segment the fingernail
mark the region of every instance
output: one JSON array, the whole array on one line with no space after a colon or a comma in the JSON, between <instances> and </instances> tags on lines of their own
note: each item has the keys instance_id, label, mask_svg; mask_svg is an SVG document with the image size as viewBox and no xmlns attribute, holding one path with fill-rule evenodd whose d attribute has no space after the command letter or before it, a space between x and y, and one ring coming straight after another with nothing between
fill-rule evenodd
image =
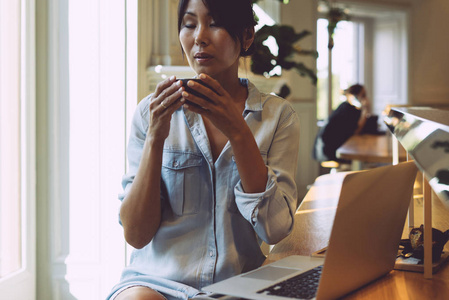
<instances>
[{"instance_id":1,"label":"fingernail","mask_svg":"<svg viewBox=\"0 0 449 300\"><path fill-rule=\"evenodd\" d=\"M182 95L183 97L187 97L190 95L188 93L184 91L183 93L182 91Z\"/></svg>"},{"instance_id":2,"label":"fingernail","mask_svg":"<svg viewBox=\"0 0 449 300\"><path fill-rule=\"evenodd\" d=\"M194 85L194 81L190 80L191 81L188 81L187 85L191 87L195 86Z\"/></svg>"},{"instance_id":3,"label":"fingernail","mask_svg":"<svg viewBox=\"0 0 449 300\"><path fill-rule=\"evenodd\" d=\"M199 77L201 79L206 79L206 75L202 74L200 74Z\"/></svg>"},{"instance_id":4,"label":"fingernail","mask_svg":"<svg viewBox=\"0 0 449 300\"><path fill-rule=\"evenodd\" d=\"M171 82L172 81L175 80L175 76L174 75L170 77Z\"/></svg>"}]
</instances>

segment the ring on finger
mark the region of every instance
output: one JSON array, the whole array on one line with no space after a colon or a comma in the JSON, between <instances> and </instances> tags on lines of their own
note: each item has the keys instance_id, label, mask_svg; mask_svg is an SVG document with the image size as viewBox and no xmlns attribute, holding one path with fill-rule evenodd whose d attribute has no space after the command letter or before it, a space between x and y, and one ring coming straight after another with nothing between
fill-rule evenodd
<instances>
[{"instance_id":1,"label":"ring on finger","mask_svg":"<svg viewBox=\"0 0 449 300\"><path fill-rule=\"evenodd\" d=\"M160 105L165 109L169 108L163 104L165 103L161 102Z\"/></svg>"}]
</instances>

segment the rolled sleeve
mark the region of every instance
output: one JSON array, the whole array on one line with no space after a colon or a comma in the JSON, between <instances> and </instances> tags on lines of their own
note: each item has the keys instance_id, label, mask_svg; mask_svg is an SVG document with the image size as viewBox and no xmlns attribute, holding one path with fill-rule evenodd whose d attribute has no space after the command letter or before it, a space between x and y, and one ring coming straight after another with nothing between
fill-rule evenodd
<instances>
[{"instance_id":1,"label":"rolled sleeve","mask_svg":"<svg viewBox=\"0 0 449 300\"><path fill-rule=\"evenodd\" d=\"M257 221L257 208L261 202L265 199L271 198L275 191L274 173L268 167L268 179L266 188L264 192L260 193L245 193L242 185L240 180L234 190L236 201L237 206L240 212L243 216L249 222L253 225L255 225Z\"/></svg>"},{"instance_id":2,"label":"rolled sleeve","mask_svg":"<svg viewBox=\"0 0 449 300\"><path fill-rule=\"evenodd\" d=\"M268 179L266 189L263 193L245 193L240 181L235 188L236 203L240 212L247 221L251 223L259 237L268 244L275 244L287 236L291 232L293 225L293 221L294 209L292 203L296 201L296 194L289 196L285 195L279 188L275 174L272 169L268 166Z\"/></svg>"},{"instance_id":3,"label":"rolled sleeve","mask_svg":"<svg viewBox=\"0 0 449 300\"><path fill-rule=\"evenodd\" d=\"M267 168L268 174L265 192L252 194L245 193L240 181L236 186L234 190L236 203L240 212L247 221L251 223L258 236L264 241L269 244L275 244L287 236L293 228L294 216L297 200L297 189L295 179L299 148L299 119L297 115L294 111L286 112L286 116L281 121L270 146L270 150L267 157Z\"/></svg>"}]
</instances>

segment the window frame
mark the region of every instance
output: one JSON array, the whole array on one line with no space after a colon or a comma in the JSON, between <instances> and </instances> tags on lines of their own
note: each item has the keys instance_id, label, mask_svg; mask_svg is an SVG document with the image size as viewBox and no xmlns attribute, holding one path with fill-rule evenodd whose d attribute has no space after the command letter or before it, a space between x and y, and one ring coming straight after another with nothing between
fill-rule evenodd
<instances>
[{"instance_id":1,"label":"window frame","mask_svg":"<svg viewBox=\"0 0 449 300\"><path fill-rule=\"evenodd\" d=\"M36 207L36 143L35 120L36 104L35 97L36 93L35 78L36 65L35 56L35 0L20 0L20 39L20 114L20 174L21 230L21 247L22 265L19 270L0 279L0 293L4 299L35 299L36 293Z\"/></svg>"},{"instance_id":2,"label":"window frame","mask_svg":"<svg viewBox=\"0 0 449 300\"><path fill-rule=\"evenodd\" d=\"M370 41L372 33L370 32L371 22L368 18L359 17L355 16L346 22L353 23L354 30L352 39L356 42L351 46L355 57L351 72L352 72L354 79L354 83L359 83L365 85L369 91L370 90L371 84L371 76L370 74L373 70L370 58L367 54L370 50L371 45ZM319 97L317 97L317 119L320 120L326 119L330 113L332 111L338 107L340 100L336 96L341 93L335 91L335 83L333 82L332 100L326 102L327 110L321 113L318 111L319 105ZM327 17L323 14L319 14L317 20L317 29L319 20L327 20ZM325 92L326 94L325 98L329 98L329 83L327 83ZM329 65L329 53L327 51L324 56L327 57ZM333 64L335 60L335 54L333 54L332 63ZM326 79L330 76L328 68L328 73ZM333 71L333 75L337 73ZM324 116L324 118L320 118L320 116ZM336 29L338 31L338 24Z\"/></svg>"}]
</instances>

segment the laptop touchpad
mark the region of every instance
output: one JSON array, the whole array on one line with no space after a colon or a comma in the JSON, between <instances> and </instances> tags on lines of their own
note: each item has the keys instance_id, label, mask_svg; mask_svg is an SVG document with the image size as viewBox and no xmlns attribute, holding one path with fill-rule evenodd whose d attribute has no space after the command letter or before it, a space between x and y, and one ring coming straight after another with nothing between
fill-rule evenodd
<instances>
[{"instance_id":1,"label":"laptop touchpad","mask_svg":"<svg viewBox=\"0 0 449 300\"><path fill-rule=\"evenodd\" d=\"M264 280L275 281L281 278L291 274L300 271L297 269L282 268L278 267L268 266L267 267L259 269L256 270L247 274L242 275L242 277L257 279Z\"/></svg>"}]
</instances>

